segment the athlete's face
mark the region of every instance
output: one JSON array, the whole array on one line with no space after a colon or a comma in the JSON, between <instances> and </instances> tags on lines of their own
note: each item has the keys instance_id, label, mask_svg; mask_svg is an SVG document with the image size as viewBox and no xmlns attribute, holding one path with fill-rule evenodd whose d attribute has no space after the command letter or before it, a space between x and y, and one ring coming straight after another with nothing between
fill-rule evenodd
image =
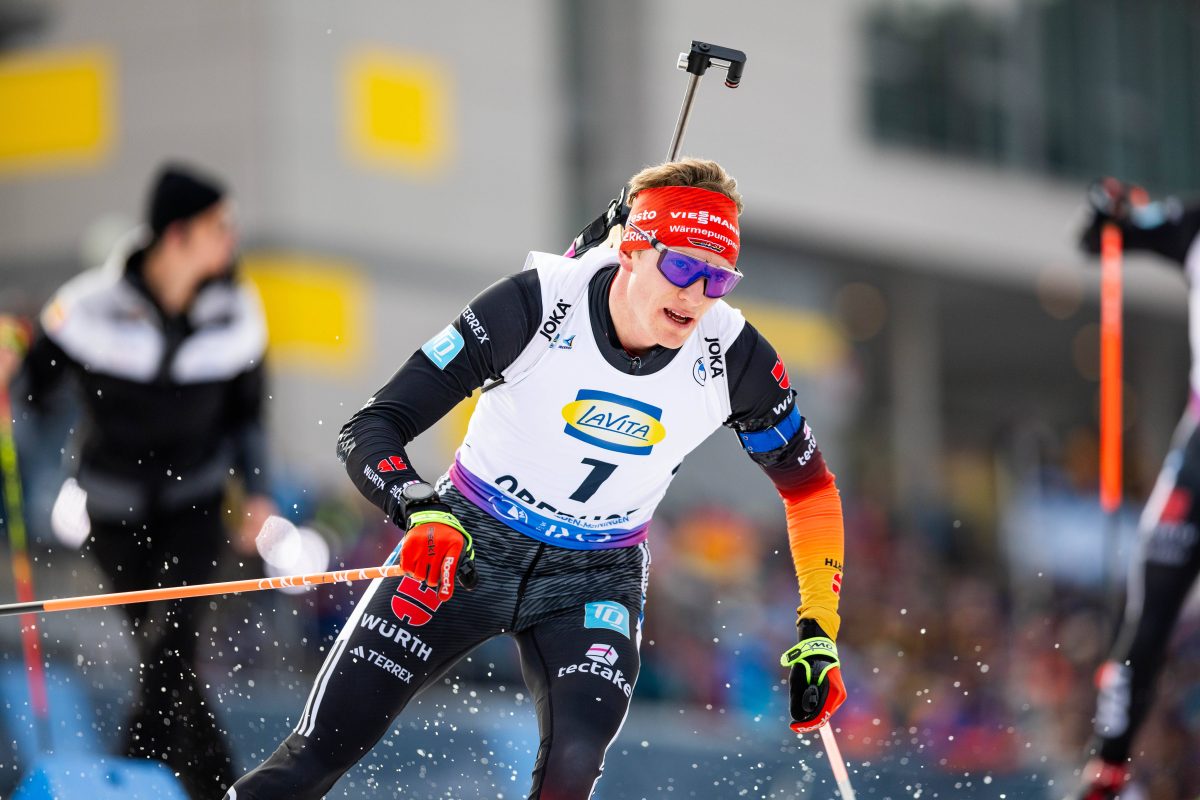
<instances>
[{"instance_id":1,"label":"athlete's face","mask_svg":"<svg viewBox=\"0 0 1200 800\"><path fill-rule=\"evenodd\" d=\"M625 335L621 335L623 344L641 349L659 345L672 349L680 348L695 329L701 317L718 301L704 295L705 279L701 278L685 288L677 287L668 281L658 268L659 253L652 248L619 253L622 270L626 273L627 287L624 297L629 313L626 318L631 328L628 342ZM722 257L704 249L688 247L672 248L720 267L731 268L732 264Z\"/></svg>"}]
</instances>

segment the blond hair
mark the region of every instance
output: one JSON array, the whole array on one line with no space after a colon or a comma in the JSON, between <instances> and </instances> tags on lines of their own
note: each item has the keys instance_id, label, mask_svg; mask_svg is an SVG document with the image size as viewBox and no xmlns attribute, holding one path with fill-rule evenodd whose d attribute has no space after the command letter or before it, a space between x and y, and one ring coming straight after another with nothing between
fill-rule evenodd
<instances>
[{"instance_id":1,"label":"blond hair","mask_svg":"<svg viewBox=\"0 0 1200 800\"><path fill-rule=\"evenodd\" d=\"M743 199L737 188L737 182L721 165L714 161L694 158L685 158L680 160L661 164L642 169L629 180L629 200L631 204L638 192L647 189L674 186L684 186L704 189L722 194L730 198L735 204L739 214L743 212Z\"/></svg>"}]
</instances>

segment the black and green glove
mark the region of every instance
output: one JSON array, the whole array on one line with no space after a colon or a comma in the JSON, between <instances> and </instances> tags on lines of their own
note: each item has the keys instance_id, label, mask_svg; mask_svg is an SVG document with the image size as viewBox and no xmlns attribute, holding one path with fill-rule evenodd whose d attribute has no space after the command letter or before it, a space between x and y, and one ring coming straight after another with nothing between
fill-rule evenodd
<instances>
[{"instance_id":1,"label":"black and green glove","mask_svg":"<svg viewBox=\"0 0 1200 800\"><path fill-rule=\"evenodd\" d=\"M780 658L781 665L790 668L789 677L791 728L798 733L810 732L824 725L845 700L847 695L842 678L836 645L813 619L801 619L798 625L799 643L788 649Z\"/></svg>"}]
</instances>

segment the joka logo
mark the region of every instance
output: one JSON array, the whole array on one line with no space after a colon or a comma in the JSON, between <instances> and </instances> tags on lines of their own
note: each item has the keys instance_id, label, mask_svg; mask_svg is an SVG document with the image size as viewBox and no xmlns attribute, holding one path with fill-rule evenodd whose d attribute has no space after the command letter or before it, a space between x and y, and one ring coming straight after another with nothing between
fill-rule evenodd
<instances>
[{"instance_id":1,"label":"joka logo","mask_svg":"<svg viewBox=\"0 0 1200 800\"><path fill-rule=\"evenodd\" d=\"M611 666L618 660L618 654L614 647L610 645L599 643L595 643L589 647L586 654L589 659L598 663L602 663Z\"/></svg>"},{"instance_id":2,"label":"joka logo","mask_svg":"<svg viewBox=\"0 0 1200 800\"><path fill-rule=\"evenodd\" d=\"M610 601L589 602L585 606L584 628L605 629L620 633L626 637L630 637L628 612L623 605Z\"/></svg>"},{"instance_id":3,"label":"joka logo","mask_svg":"<svg viewBox=\"0 0 1200 800\"><path fill-rule=\"evenodd\" d=\"M376 468L380 472L388 472L401 470L405 470L408 468L403 459L398 456L392 456L380 461Z\"/></svg>"},{"instance_id":4,"label":"joka logo","mask_svg":"<svg viewBox=\"0 0 1200 800\"><path fill-rule=\"evenodd\" d=\"M423 345L422 350L439 370L443 370L458 354L464 348L464 341L461 335L452 325L447 325L444 329Z\"/></svg>"},{"instance_id":5,"label":"joka logo","mask_svg":"<svg viewBox=\"0 0 1200 800\"><path fill-rule=\"evenodd\" d=\"M548 340L552 342L552 336L565 319L566 314L573 305L566 302L560 298L537 332Z\"/></svg>"},{"instance_id":6,"label":"joka logo","mask_svg":"<svg viewBox=\"0 0 1200 800\"><path fill-rule=\"evenodd\" d=\"M606 392L582 389L578 391L576 400L563 407L562 415L567 424L563 430L567 435L604 449L634 455L650 455L654 445L664 439L667 431L660 421L662 413L661 409L639 401Z\"/></svg>"},{"instance_id":7,"label":"joka logo","mask_svg":"<svg viewBox=\"0 0 1200 800\"><path fill-rule=\"evenodd\" d=\"M781 359L778 358L771 372L772 376L782 389L786 390L790 388L790 381L785 367Z\"/></svg>"},{"instance_id":8,"label":"joka logo","mask_svg":"<svg viewBox=\"0 0 1200 800\"><path fill-rule=\"evenodd\" d=\"M707 379L707 370L704 363L704 358L701 357L696 359L693 366L693 378L700 386L704 386Z\"/></svg>"},{"instance_id":9,"label":"joka logo","mask_svg":"<svg viewBox=\"0 0 1200 800\"><path fill-rule=\"evenodd\" d=\"M625 677L621 669L613 670L612 665L617 661L618 655L616 651L612 646L597 643L592 645L588 650L586 654L591 663L587 662L560 667L557 674L560 678L574 673L595 675L613 684L627 697L631 696L632 686Z\"/></svg>"},{"instance_id":10,"label":"joka logo","mask_svg":"<svg viewBox=\"0 0 1200 800\"><path fill-rule=\"evenodd\" d=\"M718 338L712 338L706 337L704 340L708 354L708 365L713 377L720 377L723 373L723 360L721 344Z\"/></svg>"}]
</instances>

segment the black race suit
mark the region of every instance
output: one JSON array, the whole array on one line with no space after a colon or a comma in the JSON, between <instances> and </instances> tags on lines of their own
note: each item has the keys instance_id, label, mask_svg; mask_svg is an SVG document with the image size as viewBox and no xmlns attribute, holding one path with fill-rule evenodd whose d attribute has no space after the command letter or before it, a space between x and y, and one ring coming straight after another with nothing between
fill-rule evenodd
<instances>
[{"instance_id":1,"label":"black race suit","mask_svg":"<svg viewBox=\"0 0 1200 800\"><path fill-rule=\"evenodd\" d=\"M571 550L524 536L477 508L444 478L437 489L474 538L479 580L475 592L458 589L446 604L412 578L375 581L366 591L321 669L297 726L268 760L237 782L228 800L273 800L319 798L386 733L406 703L480 643L498 635L513 635L519 646L523 673L535 702L542 736L529 797L544 800L579 800L589 797L601 772L605 751L622 725L639 668L638 639L649 561L646 543L606 550ZM463 336L466 351L440 370L419 350L343 429L338 452L359 490L395 518L396 509L391 487L418 478L402 448L485 382L497 380L535 335L542 316L538 273L529 271L502 279L473 300L453 324ZM794 393L780 375L776 351L748 323L727 354L733 412L726 424L742 433L769 430L790 414ZM639 357L628 356L617 340L608 308L608 294L616 267L600 270L588 286L589 312L605 360L629 374L650 375L669 363L676 351L658 347ZM780 488L795 488L827 476L823 459L803 426L775 449L751 454ZM403 468L383 473L363 469L391 459ZM482 341L469 331L481 323L488 336ZM386 480L372 482L366 472Z\"/></svg>"},{"instance_id":2,"label":"black race suit","mask_svg":"<svg viewBox=\"0 0 1200 800\"><path fill-rule=\"evenodd\" d=\"M1197 392L1197 353L1196 328L1200 313L1193 301L1189 310L1192 327L1192 394L1157 482L1141 518L1139 546L1129 576L1125 614L1108 662L1101 668L1094 737L1089 752L1114 765L1128 760L1135 736L1153 704L1155 682L1159 676L1175 622L1200 569L1200 503L1196 502L1200 492L1200 396ZM1200 252L1195 245L1200 228L1200 207L1184 208L1173 201L1152 206L1155 213L1143 213L1121 226L1126 249L1153 251L1185 267L1195 297Z\"/></svg>"}]
</instances>

